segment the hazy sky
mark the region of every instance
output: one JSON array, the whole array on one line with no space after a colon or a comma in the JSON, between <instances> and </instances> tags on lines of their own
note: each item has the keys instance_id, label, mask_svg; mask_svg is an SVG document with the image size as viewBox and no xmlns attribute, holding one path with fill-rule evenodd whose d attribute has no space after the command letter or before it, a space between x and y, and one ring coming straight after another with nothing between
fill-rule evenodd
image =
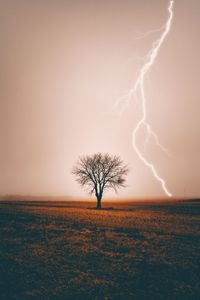
<instances>
[{"instance_id":1,"label":"hazy sky","mask_svg":"<svg viewBox=\"0 0 200 300\"><path fill-rule=\"evenodd\" d=\"M138 158L132 148L131 139L131 132L141 116L141 103L133 99L128 109L119 121L113 109L115 101L126 92L133 84L152 44L159 36L159 32L149 35L144 35L149 31L161 28L167 20L168 0L105 0L21 1L1 0L0 5L0 63L1 67L0 84L0 194L32 194L65 195L77 197L88 196L78 185L71 174L71 170L79 155L97 152L107 152L120 155L125 162L129 164L131 169L127 182L128 186L119 193L119 197L159 197L164 195L160 185ZM199 124L200 110L199 58L200 48L200 0L175 0L173 25L164 43L155 64L145 80L146 95L148 100L147 107L147 118L152 127L159 136L162 143L170 152L170 157L163 154L151 139L144 148L145 135L141 132L137 139L140 148L148 159L153 162L159 173L167 181L167 186L174 196L182 196L185 188L186 196L200 196L200 128ZM113 196L114 192L106 195Z\"/></svg>"}]
</instances>

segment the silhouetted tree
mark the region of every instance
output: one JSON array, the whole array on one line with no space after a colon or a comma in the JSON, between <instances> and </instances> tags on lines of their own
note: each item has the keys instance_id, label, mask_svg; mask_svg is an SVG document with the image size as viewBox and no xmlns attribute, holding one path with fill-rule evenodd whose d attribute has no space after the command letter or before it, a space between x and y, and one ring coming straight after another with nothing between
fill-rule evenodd
<instances>
[{"instance_id":1,"label":"silhouetted tree","mask_svg":"<svg viewBox=\"0 0 200 300\"><path fill-rule=\"evenodd\" d=\"M97 209L101 209L101 203L103 192L107 189L114 189L117 193L117 189L124 186L125 180L125 176L128 172L128 168L118 156L113 156L109 154L105 154L97 153L97 154L85 156L80 157L77 163L74 167L72 172L76 177L77 182L82 186L88 186L90 194L95 193L97 200Z\"/></svg>"}]
</instances>

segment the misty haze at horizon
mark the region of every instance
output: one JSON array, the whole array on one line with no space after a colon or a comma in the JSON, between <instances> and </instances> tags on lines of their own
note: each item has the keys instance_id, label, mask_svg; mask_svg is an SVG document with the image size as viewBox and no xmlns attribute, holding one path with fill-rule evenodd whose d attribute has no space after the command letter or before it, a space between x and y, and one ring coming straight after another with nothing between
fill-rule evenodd
<instances>
[{"instance_id":1,"label":"misty haze at horizon","mask_svg":"<svg viewBox=\"0 0 200 300\"><path fill-rule=\"evenodd\" d=\"M119 0L99 1L79 0L75 2L68 1L58 3L41 3L21 1L2 1L0 5L1 11L0 27L1 49L0 57L2 69L0 96L0 132L1 136L0 159L0 194L49 195L65 195L75 197L88 197L87 193L79 187L71 173L72 168L80 155L91 154L98 152L109 153L119 155L130 167L130 172L127 178L127 187L119 191L118 198L138 198L166 197L160 185L138 158L132 147L131 140L132 130L141 116L140 102L133 100L119 122L113 108L115 101L127 92L134 82L145 57L154 42L159 36L159 32L141 38L146 32L163 27L167 17L168 0ZM145 80L148 121L171 155L167 156L151 141L144 147L145 132L141 132L137 140L141 150L149 160L153 162L159 173L166 181L168 188L174 197L198 197L200 193L199 177L200 129L199 123L200 103L199 70L198 66L200 39L199 33L200 23L200 1L175 0L172 28L161 49L155 64ZM109 198L115 197L114 192L104 194Z\"/></svg>"}]
</instances>

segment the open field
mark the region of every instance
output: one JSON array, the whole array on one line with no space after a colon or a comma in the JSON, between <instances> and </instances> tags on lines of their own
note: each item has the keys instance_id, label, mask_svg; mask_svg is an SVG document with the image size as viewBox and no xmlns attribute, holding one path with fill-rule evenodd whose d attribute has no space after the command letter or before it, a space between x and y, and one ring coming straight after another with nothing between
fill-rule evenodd
<instances>
[{"instance_id":1,"label":"open field","mask_svg":"<svg viewBox=\"0 0 200 300\"><path fill-rule=\"evenodd\" d=\"M200 201L175 201L130 202L103 202L104 209L100 211L91 208L96 206L94 202L13 202L0 202L0 271L1 275L0 284L0 299L93 299L200 299Z\"/></svg>"}]
</instances>

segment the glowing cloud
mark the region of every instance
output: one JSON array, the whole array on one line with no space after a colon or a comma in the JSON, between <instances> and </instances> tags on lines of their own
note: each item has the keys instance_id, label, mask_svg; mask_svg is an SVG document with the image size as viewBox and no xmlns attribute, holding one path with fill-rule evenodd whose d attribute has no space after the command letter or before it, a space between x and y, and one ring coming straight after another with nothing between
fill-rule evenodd
<instances>
[{"instance_id":1,"label":"glowing cloud","mask_svg":"<svg viewBox=\"0 0 200 300\"><path fill-rule=\"evenodd\" d=\"M133 130L132 135L132 144L133 148L141 161L150 169L156 179L161 185L163 190L167 196L171 197L172 195L168 189L165 181L158 173L153 163L149 162L142 153L138 147L136 141L137 135L141 128L145 127L148 136L147 140L152 137L158 146L165 152L167 151L160 142L158 137L152 129L150 125L146 120L147 119L146 104L147 100L145 95L144 80L146 75L150 70L154 63L158 55L160 49L166 37L170 31L173 18L173 14L174 0L170 0L168 7L168 18L166 22L162 32L159 38L153 43L152 47L149 52L141 69L134 85L128 92L128 93L121 98L115 103L116 109L121 116L128 106L133 96L134 96L138 93L142 108L142 115L136 126Z\"/></svg>"}]
</instances>

